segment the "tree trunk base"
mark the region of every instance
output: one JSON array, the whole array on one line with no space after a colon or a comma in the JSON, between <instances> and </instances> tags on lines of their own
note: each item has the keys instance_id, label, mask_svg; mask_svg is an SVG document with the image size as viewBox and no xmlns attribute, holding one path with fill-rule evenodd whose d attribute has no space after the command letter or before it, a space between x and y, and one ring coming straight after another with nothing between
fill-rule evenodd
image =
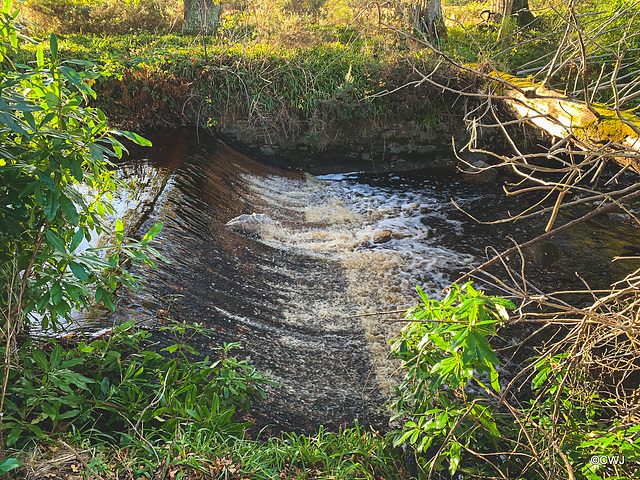
<instances>
[{"instance_id":1,"label":"tree trunk base","mask_svg":"<svg viewBox=\"0 0 640 480\"><path fill-rule=\"evenodd\" d=\"M182 33L188 35L197 35L195 34L212 35L217 31L221 12L221 3L214 3L214 0L184 0L184 23Z\"/></svg>"}]
</instances>

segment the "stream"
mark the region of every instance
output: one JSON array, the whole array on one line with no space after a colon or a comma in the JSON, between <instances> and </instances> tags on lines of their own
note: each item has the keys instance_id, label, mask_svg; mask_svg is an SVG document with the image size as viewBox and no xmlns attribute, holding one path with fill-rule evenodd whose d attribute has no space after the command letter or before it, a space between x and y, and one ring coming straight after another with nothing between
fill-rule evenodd
<instances>
[{"instance_id":1,"label":"stream","mask_svg":"<svg viewBox=\"0 0 640 480\"><path fill-rule=\"evenodd\" d=\"M240 342L236 355L248 360L277 384L267 388L268 399L252 411L258 426L272 425L275 430L310 432L322 425L332 430L355 421L385 430L389 417L381 407L391 396L398 374L398 364L388 357L388 341L400 331L402 315L361 315L409 307L417 302L416 284L434 298L468 266L486 259L485 245L503 249L513 245L508 236L520 241L539 235L547 218L514 224L482 225L473 221L451 202L483 219L495 219L521 208L529 198L505 198L499 180L488 185L466 185L456 171L428 169L403 173L345 173L314 176L301 171L285 171L255 162L215 139L193 131L180 130L155 139L153 149L135 151L121 168L128 179L148 186L145 202L133 206L142 220L129 226L131 235L141 235L157 222L164 222L164 228L153 244L170 262L139 271L147 281L146 290L120 295L116 315L92 312L81 321L107 328L112 322L133 319L152 328L165 324L168 316L180 322L201 323L213 330L213 337L199 341L198 349L205 354L225 342ZM534 277L554 287L575 283L577 270L583 278L606 286L616 272L588 269L625 252L625 239L638 230L606 218L600 224L592 223L588 230L552 239L558 254L551 266L539 261L528 267ZM579 262L586 241L595 245L593 256ZM633 266L616 262L616 268Z\"/></svg>"}]
</instances>

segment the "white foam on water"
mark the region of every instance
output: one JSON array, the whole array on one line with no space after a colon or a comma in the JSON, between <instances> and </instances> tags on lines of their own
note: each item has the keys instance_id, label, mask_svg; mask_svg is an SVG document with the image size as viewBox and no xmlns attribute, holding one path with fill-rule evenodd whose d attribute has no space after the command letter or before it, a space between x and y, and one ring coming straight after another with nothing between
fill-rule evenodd
<instances>
[{"instance_id":1,"label":"white foam on water","mask_svg":"<svg viewBox=\"0 0 640 480\"><path fill-rule=\"evenodd\" d=\"M244 176L247 186L263 202L265 213L277 223L271 231L262 231L260 241L278 249L292 251L311 260L330 261L337 271L321 272L300 279L286 266L269 268L290 278L289 286L271 285L280 289L287 288L290 302L284 309L284 323L316 329L328 333L358 327L363 330L379 384L386 393L390 393L397 364L389 358L388 341L399 333L402 323L385 321L401 319L401 314L390 317L373 316L355 317L352 315L407 307L419 301L414 289L418 284L431 298L442 298L442 289L452 281L448 273L473 262L475 257L443 247L439 241L443 235L437 228L428 226L430 218L445 224L458 235L462 230L461 223L448 218L447 213L452 207L447 196L428 188L385 188L354 182L349 174L318 177L307 176L303 181L275 176ZM322 286L331 275L340 275L345 287L336 293Z\"/></svg>"}]
</instances>

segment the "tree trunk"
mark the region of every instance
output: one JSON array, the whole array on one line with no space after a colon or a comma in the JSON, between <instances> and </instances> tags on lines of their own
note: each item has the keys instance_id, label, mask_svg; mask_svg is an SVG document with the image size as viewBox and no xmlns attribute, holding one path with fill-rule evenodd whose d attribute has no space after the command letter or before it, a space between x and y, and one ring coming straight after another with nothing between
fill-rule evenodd
<instances>
[{"instance_id":1,"label":"tree trunk","mask_svg":"<svg viewBox=\"0 0 640 480\"><path fill-rule=\"evenodd\" d=\"M221 11L221 3L214 3L214 0L184 0L184 23L182 31L183 34L196 34L201 33L205 35L212 35L218 28Z\"/></svg>"},{"instance_id":2,"label":"tree trunk","mask_svg":"<svg viewBox=\"0 0 640 480\"><path fill-rule=\"evenodd\" d=\"M529 8L529 0L495 0L494 6L495 12L499 14L501 18L507 18L516 17L518 27L523 27L531 23L535 18Z\"/></svg>"},{"instance_id":3,"label":"tree trunk","mask_svg":"<svg viewBox=\"0 0 640 480\"><path fill-rule=\"evenodd\" d=\"M640 161L637 156L640 149L640 118L631 112L622 112L619 116L617 111L602 107L595 107L598 116L583 102L548 88L539 83L532 82L498 72L492 72L491 75L513 84L515 88L505 87L502 101L513 113L515 117L526 120L530 124L545 132L556 139L563 139L572 136L580 141L577 146L587 149L589 145L601 146L610 145L610 156L614 158L618 164L631 167L635 172L640 173ZM622 152L617 157L615 151Z\"/></svg>"},{"instance_id":4,"label":"tree trunk","mask_svg":"<svg viewBox=\"0 0 640 480\"><path fill-rule=\"evenodd\" d=\"M443 19L441 0L422 0L414 4L414 27L420 32L428 36L433 43L437 44L441 38L446 38L446 30Z\"/></svg>"}]
</instances>

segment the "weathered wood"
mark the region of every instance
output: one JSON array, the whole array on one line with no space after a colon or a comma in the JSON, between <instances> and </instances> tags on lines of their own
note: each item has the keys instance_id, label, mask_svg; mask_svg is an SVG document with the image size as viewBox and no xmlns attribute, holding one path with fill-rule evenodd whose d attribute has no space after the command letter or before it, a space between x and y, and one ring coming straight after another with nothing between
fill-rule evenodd
<instances>
[{"instance_id":1,"label":"weathered wood","mask_svg":"<svg viewBox=\"0 0 640 480\"><path fill-rule=\"evenodd\" d=\"M184 0L184 23L182 33L192 35L199 34L210 35L216 32L219 22L221 11L221 4L213 0Z\"/></svg>"},{"instance_id":2,"label":"weathered wood","mask_svg":"<svg viewBox=\"0 0 640 480\"><path fill-rule=\"evenodd\" d=\"M526 119L527 123L531 124L555 138L561 139L571 135L588 145L595 146L611 145L612 150L625 150L632 155L615 159L623 165L629 164L640 173L640 117L629 111L620 112L621 120L616 111L602 106L592 105L592 110L582 101L566 96L539 83L532 82L494 71L491 75L500 80L513 84L516 88L509 88L503 81L499 87L502 91L504 104L510 109L517 118Z\"/></svg>"}]
</instances>

